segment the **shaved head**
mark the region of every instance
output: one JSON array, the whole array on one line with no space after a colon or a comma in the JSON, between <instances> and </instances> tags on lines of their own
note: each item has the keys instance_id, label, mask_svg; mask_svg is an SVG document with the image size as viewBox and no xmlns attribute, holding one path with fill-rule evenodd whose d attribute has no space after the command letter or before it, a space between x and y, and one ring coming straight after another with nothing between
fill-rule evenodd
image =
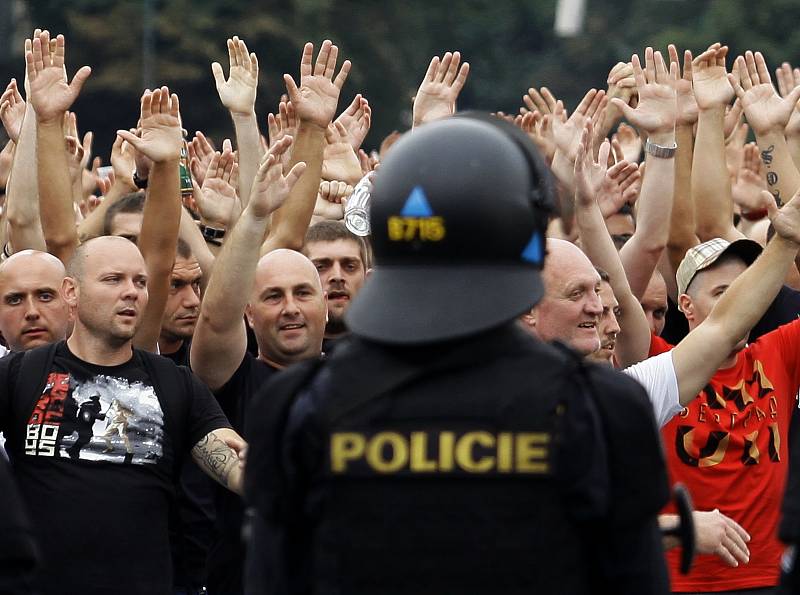
<instances>
[{"instance_id":1,"label":"shaved head","mask_svg":"<svg viewBox=\"0 0 800 595\"><path fill-rule=\"evenodd\" d=\"M101 236L89 240L79 245L75 251L67 266L66 271L66 275L79 281L82 280L86 270L86 264L90 257L99 253L105 253L108 249L114 253L126 254L142 259L141 254L135 244L123 237L119 236Z\"/></svg>"},{"instance_id":2,"label":"shaved head","mask_svg":"<svg viewBox=\"0 0 800 595\"><path fill-rule=\"evenodd\" d=\"M301 253L286 249L277 249L263 256L258 263L252 292L246 308L246 317L256 336L261 355L282 366L301 360L319 356L325 328L327 310L325 297L317 270L312 262Z\"/></svg>"},{"instance_id":3,"label":"shaved head","mask_svg":"<svg viewBox=\"0 0 800 595\"><path fill-rule=\"evenodd\" d=\"M69 327L69 310L60 292L61 285L65 276L65 268L59 259L48 253L32 250L26 250L14 254L0 265L0 329L10 348L15 351L23 351L38 346L63 339Z\"/></svg>"}]
</instances>

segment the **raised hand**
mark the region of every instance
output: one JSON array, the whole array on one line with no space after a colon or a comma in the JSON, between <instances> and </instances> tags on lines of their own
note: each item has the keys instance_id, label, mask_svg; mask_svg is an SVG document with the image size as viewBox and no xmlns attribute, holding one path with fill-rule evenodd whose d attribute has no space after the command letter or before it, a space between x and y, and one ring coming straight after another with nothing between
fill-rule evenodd
<instances>
[{"instance_id":1,"label":"raised hand","mask_svg":"<svg viewBox=\"0 0 800 595\"><path fill-rule=\"evenodd\" d=\"M558 101L547 87L542 87L538 91L532 87L528 89L527 94L522 97L524 103L528 111L532 112L536 111L543 115L552 114L555 110Z\"/></svg>"},{"instance_id":2,"label":"raised hand","mask_svg":"<svg viewBox=\"0 0 800 595\"><path fill-rule=\"evenodd\" d=\"M335 122L328 127L325 136L326 143L323 156L322 178L326 180L339 180L351 184L356 184L361 177L361 166L356 153L349 142L347 131L341 122Z\"/></svg>"},{"instance_id":3,"label":"raised hand","mask_svg":"<svg viewBox=\"0 0 800 595\"><path fill-rule=\"evenodd\" d=\"M638 197L639 187L641 180L641 173L636 163L630 163L624 160L620 160L608 169L598 192L597 201L602 215L605 219L617 213L624 204L633 204Z\"/></svg>"},{"instance_id":4,"label":"raised hand","mask_svg":"<svg viewBox=\"0 0 800 595\"><path fill-rule=\"evenodd\" d=\"M613 135L612 140L617 140L619 144L619 148L622 154L622 159L630 163L638 163L642 149L642 141L638 133L635 128L623 123L618 127L617 132Z\"/></svg>"},{"instance_id":5,"label":"raised hand","mask_svg":"<svg viewBox=\"0 0 800 595\"><path fill-rule=\"evenodd\" d=\"M257 219L264 220L282 205L306 168L306 164L302 161L296 164L286 173L280 162L280 158L283 153L289 150L293 139L289 137L285 137L272 145L264 157L261 163L251 190L251 195L246 209Z\"/></svg>"},{"instance_id":6,"label":"raised hand","mask_svg":"<svg viewBox=\"0 0 800 595\"><path fill-rule=\"evenodd\" d=\"M565 109L562 102L558 101L555 109L550 119L553 129L554 140L558 151L564 155L570 162L574 162L578 151L582 133L587 121L596 119L601 112L605 91L601 90L590 89L583 98L573 113L567 119Z\"/></svg>"},{"instance_id":7,"label":"raised hand","mask_svg":"<svg viewBox=\"0 0 800 595\"><path fill-rule=\"evenodd\" d=\"M764 165L760 158L760 151L755 143L749 143L744 147L741 167L737 170L737 175L732 186L732 195L734 203L738 205L743 213L758 211L766 208L763 191L767 190ZM769 200L774 201L771 195Z\"/></svg>"},{"instance_id":8,"label":"raised hand","mask_svg":"<svg viewBox=\"0 0 800 595\"><path fill-rule=\"evenodd\" d=\"M608 167L608 158L611 148L608 140L604 140L600 147L597 162L593 156L592 146L593 130L592 123L589 121L585 123L577 149L574 171L576 190L576 204L580 206L586 206L595 201L605 178Z\"/></svg>"},{"instance_id":9,"label":"raised hand","mask_svg":"<svg viewBox=\"0 0 800 595\"><path fill-rule=\"evenodd\" d=\"M680 75L679 59L679 55L675 45L671 44L667 47L670 60L670 69L674 63L676 69L678 69L679 77L676 81L675 86L677 98L677 109L676 126L692 126L697 122L699 109L694 95L693 86L693 60L691 51L685 50L683 58L683 71Z\"/></svg>"},{"instance_id":10,"label":"raised hand","mask_svg":"<svg viewBox=\"0 0 800 595\"><path fill-rule=\"evenodd\" d=\"M465 62L459 66L461 58L459 51L452 53L446 52L442 58L435 56L431 61L425 76L417 91L413 105L413 126L417 126L427 122L446 117L455 113L457 99L466 81L469 71L469 63Z\"/></svg>"},{"instance_id":11,"label":"raised hand","mask_svg":"<svg viewBox=\"0 0 800 595\"><path fill-rule=\"evenodd\" d=\"M250 114L254 112L259 70L257 56L253 53L249 53L245 42L236 36L227 40L227 45L229 57L229 79L225 79L222 67L218 62L212 63L212 72L221 102L230 112L237 114Z\"/></svg>"},{"instance_id":12,"label":"raised hand","mask_svg":"<svg viewBox=\"0 0 800 595\"><path fill-rule=\"evenodd\" d=\"M619 62L610 70L607 81L608 87L606 96L609 100L606 110L606 126L610 129L622 116L621 111L609 99L618 98L630 105L632 100L636 95L637 89L631 62Z\"/></svg>"},{"instance_id":13,"label":"raised hand","mask_svg":"<svg viewBox=\"0 0 800 595\"><path fill-rule=\"evenodd\" d=\"M91 69L87 66L81 67L69 83L64 66L65 44L63 35L56 36L54 52L50 52L50 32L44 31L33 39L31 52L26 51L25 57L30 86L30 101L37 115L37 119L42 122L60 122L63 115L70 107L78 95L83 85L91 73Z\"/></svg>"},{"instance_id":14,"label":"raised hand","mask_svg":"<svg viewBox=\"0 0 800 595\"><path fill-rule=\"evenodd\" d=\"M745 56L737 57L735 66L738 70L738 79L733 75L728 75L730 82L741 101L747 121L756 135L765 135L771 132L783 132L800 97L800 86L793 89L782 99L774 89L763 55L759 52L746 51Z\"/></svg>"},{"instance_id":15,"label":"raised hand","mask_svg":"<svg viewBox=\"0 0 800 595\"><path fill-rule=\"evenodd\" d=\"M110 161L115 180L119 180L131 189L135 188L133 180L133 173L135 166L135 151L131 145L121 137L117 136L112 146ZM131 133L136 132L132 128Z\"/></svg>"},{"instance_id":16,"label":"raised hand","mask_svg":"<svg viewBox=\"0 0 800 595\"><path fill-rule=\"evenodd\" d=\"M791 64L787 62L783 62L781 66L775 70L779 93L782 97L786 97L795 87L800 86L800 68L793 68Z\"/></svg>"},{"instance_id":17,"label":"raised hand","mask_svg":"<svg viewBox=\"0 0 800 595\"><path fill-rule=\"evenodd\" d=\"M0 95L0 118L9 137L12 141L17 142L20 134L25 113L26 108L26 104L17 87L16 79L12 78L2 95Z\"/></svg>"},{"instance_id":18,"label":"raised hand","mask_svg":"<svg viewBox=\"0 0 800 595\"><path fill-rule=\"evenodd\" d=\"M537 109L518 116L514 120L514 124L526 132L531 139L536 145L545 161L548 163L552 162L556 147L551 124L550 124L552 116L548 115L542 115Z\"/></svg>"},{"instance_id":19,"label":"raised hand","mask_svg":"<svg viewBox=\"0 0 800 595\"><path fill-rule=\"evenodd\" d=\"M226 229L230 228L240 215L242 208L236 189L238 182L238 166L235 162L233 154L228 147L223 153L214 152L206 171L197 202L198 210L204 223L212 226Z\"/></svg>"},{"instance_id":20,"label":"raised hand","mask_svg":"<svg viewBox=\"0 0 800 595\"><path fill-rule=\"evenodd\" d=\"M619 98L615 98L611 100L614 105L621 110L627 120L650 135L673 131L676 123L677 110L676 87L678 75L677 63L672 63L668 72L666 65L660 52L653 52L652 48L648 47L645 52L645 69L643 69L637 55L632 56L632 65L638 93L639 100L636 108L632 108Z\"/></svg>"},{"instance_id":21,"label":"raised hand","mask_svg":"<svg viewBox=\"0 0 800 595\"><path fill-rule=\"evenodd\" d=\"M190 167L193 179L201 186L213 157L215 154L214 146L206 136L201 131L197 131L194 138L187 146Z\"/></svg>"},{"instance_id":22,"label":"raised hand","mask_svg":"<svg viewBox=\"0 0 800 595\"><path fill-rule=\"evenodd\" d=\"M362 94L357 94L354 99L348 107L336 120L342 124L347 131L348 140L355 151L359 150L370 128L371 122L371 109L367 100L360 95Z\"/></svg>"},{"instance_id":23,"label":"raised hand","mask_svg":"<svg viewBox=\"0 0 800 595\"><path fill-rule=\"evenodd\" d=\"M285 74L284 79L290 99L294 107L299 120L313 124L325 129L334 118L340 93L351 67L349 59L344 61L338 74L334 79L334 75L338 54L338 47L332 44L330 40L324 40L312 69L312 61L314 46L310 42L305 44L301 60L299 88L290 75Z\"/></svg>"},{"instance_id":24,"label":"raised hand","mask_svg":"<svg viewBox=\"0 0 800 595\"><path fill-rule=\"evenodd\" d=\"M734 97L734 92L728 80L725 62L729 47L716 43L711 45L708 49L693 60L692 65L692 77L694 93L699 109L721 108L728 105Z\"/></svg>"},{"instance_id":25,"label":"raised hand","mask_svg":"<svg viewBox=\"0 0 800 595\"><path fill-rule=\"evenodd\" d=\"M141 100L140 137L126 130L118 130L117 134L129 143L139 152L155 163L179 160L182 143L182 133L179 116L179 101L177 95L171 94L166 86L151 92L146 90Z\"/></svg>"}]
</instances>

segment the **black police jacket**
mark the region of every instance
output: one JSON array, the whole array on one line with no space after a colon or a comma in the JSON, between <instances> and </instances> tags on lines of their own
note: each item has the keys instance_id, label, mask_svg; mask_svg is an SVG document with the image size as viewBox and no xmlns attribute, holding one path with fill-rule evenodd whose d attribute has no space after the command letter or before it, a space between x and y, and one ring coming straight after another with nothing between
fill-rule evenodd
<instances>
[{"instance_id":1,"label":"black police jacket","mask_svg":"<svg viewBox=\"0 0 800 595\"><path fill-rule=\"evenodd\" d=\"M245 435L250 444L245 490L253 513L246 576L248 593L559 593L665 593L669 591L655 515L668 498L668 484L652 411L641 386L610 370L585 365L573 354L539 343L512 324L466 340L422 348L391 348L351 338L324 364L305 364L277 376L253 402Z\"/></svg>"}]
</instances>

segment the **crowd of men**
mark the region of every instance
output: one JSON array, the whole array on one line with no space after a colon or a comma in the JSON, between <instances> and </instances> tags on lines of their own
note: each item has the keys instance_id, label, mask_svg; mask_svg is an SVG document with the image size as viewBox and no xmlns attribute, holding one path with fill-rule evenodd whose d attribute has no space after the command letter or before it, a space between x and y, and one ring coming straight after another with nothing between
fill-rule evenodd
<instances>
[{"instance_id":1,"label":"crowd of men","mask_svg":"<svg viewBox=\"0 0 800 595\"><path fill-rule=\"evenodd\" d=\"M25 43L25 84L12 80L0 98L0 118L8 138L0 154L3 260L0 264L0 331L6 353L0 361L0 426L9 463L0 459L0 591L16 593L202 593L233 595L245 592L249 512L243 496L247 441L261 420L251 419L253 401L267 382L287 366L331 355L349 331L344 316L374 268L369 237L356 236L343 221L347 200L362 177L380 185L380 164L399 137L394 133L369 155L363 148L373 108L359 93L343 111L339 100L352 66L330 41L303 47L299 79L285 74L286 91L263 136L254 108L259 78L257 58L238 37L228 40L229 70L211 65L217 90L234 123L235 139L213 142L200 131L187 140L178 97L165 87L143 92L140 114L121 124L106 169L92 159L91 132L80 138L72 106L92 71L84 66L70 78L64 66L65 38L38 30ZM594 365L615 367L644 386L660 433L671 482L685 484L693 498L698 558L689 574L679 572L680 547L668 536L663 541L673 592L776 593L782 572L791 569L800 532L796 503L782 504L789 475L800 384L800 198L800 71L784 63L776 72L777 90L761 52L733 57L717 42L695 57L670 45L666 55L650 48L612 67L604 90L591 89L570 112L549 88L529 88L517 116L495 113L528 135L548 167L560 207L548 226L543 298L517 324L541 342L562 342ZM432 60L413 102L413 135L429 123L453 116L470 68L457 51ZM665 531L676 524L676 510L668 506L657 519ZM425 212L425 196L415 195L409 211ZM418 237L444 232L427 220ZM481 224L474 223L474 250L481 250ZM491 276L468 279L468 284L493 284Z\"/></svg>"}]
</instances>

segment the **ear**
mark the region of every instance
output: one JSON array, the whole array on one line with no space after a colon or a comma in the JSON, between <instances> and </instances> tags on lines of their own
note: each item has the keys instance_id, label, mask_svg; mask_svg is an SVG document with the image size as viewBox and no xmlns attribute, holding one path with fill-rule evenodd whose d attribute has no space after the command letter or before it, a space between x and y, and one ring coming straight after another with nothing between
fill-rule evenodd
<instances>
[{"instance_id":1,"label":"ear","mask_svg":"<svg viewBox=\"0 0 800 595\"><path fill-rule=\"evenodd\" d=\"M328 296L328 292L323 290L322 294L323 296L323 302L325 309L325 320L326 326L329 321L329 317Z\"/></svg>"},{"instance_id":2,"label":"ear","mask_svg":"<svg viewBox=\"0 0 800 595\"><path fill-rule=\"evenodd\" d=\"M372 273L373 269L371 268L370 268L366 270L365 274L365 278L368 278Z\"/></svg>"},{"instance_id":3,"label":"ear","mask_svg":"<svg viewBox=\"0 0 800 595\"><path fill-rule=\"evenodd\" d=\"M523 314L520 318L521 323L531 331L536 325L536 308L532 308L528 313Z\"/></svg>"},{"instance_id":4,"label":"ear","mask_svg":"<svg viewBox=\"0 0 800 595\"><path fill-rule=\"evenodd\" d=\"M77 281L74 278L66 277L62 280L61 293L64 300L71 309L77 307L79 295L79 290Z\"/></svg>"},{"instance_id":5,"label":"ear","mask_svg":"<svg viewBox=\"0 0 800 595\"><path fill-rule=\"evenodd\" d=\"M252 309L250 303L248 302L245 307L245 315L247 322L247 323L251 329L254 329L254 323L252 317Z\"/></svg>"},{"instance_id":6,"label":"ear","mask_svg":"<svg viewBox=\"0 0 800 595\"><path fill-rule=\"evenodd\" d=\"M688 294L685 293L678 296L678 302L679 308L684 314L687 320L694 320L694 305L692 299Z\"/></svg>"}]
</instances>

